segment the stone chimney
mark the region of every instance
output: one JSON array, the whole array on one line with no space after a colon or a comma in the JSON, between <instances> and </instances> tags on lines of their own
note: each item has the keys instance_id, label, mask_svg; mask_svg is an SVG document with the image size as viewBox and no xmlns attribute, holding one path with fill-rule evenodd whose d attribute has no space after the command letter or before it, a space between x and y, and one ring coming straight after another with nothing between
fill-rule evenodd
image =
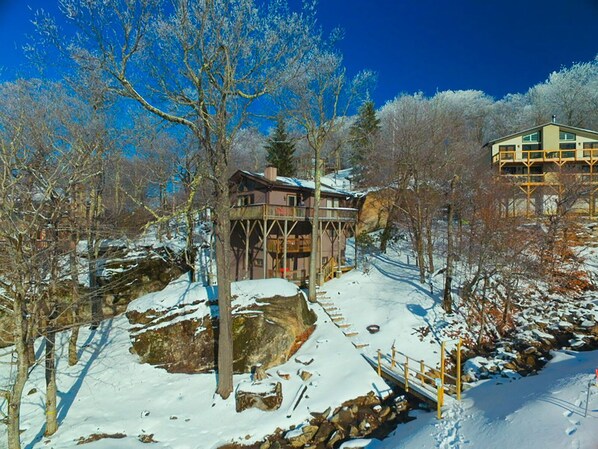
<instances>
[{"instance_id":1,"label":"stone chimney","mask_svg":"<svg viewBox=\"0 0 598 449\"><path fill-rule=\"evenodd\" d=\"M264 175L267 180L272 181L276 181L277 177L277 167L269 165L265 168Z\"/></svg>"},{"instance_id":2,"label":"stone chimney","mask_svg":"<svg viewBox=\"0 0 598 449\"><path fill-rule=\"evenodd\" d=\"M556 123L556 115L553 114L552 117L552 123Z\"/></svg>"}]
</instances>

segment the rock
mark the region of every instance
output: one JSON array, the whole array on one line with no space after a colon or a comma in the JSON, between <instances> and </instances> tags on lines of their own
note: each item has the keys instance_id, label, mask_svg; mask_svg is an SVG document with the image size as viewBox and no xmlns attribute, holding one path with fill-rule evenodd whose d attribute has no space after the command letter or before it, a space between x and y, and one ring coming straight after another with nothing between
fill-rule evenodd
<instances>
[{"instance_id":1,"label":"rock","mask_svg":"<svg viewBox=\"0 0 598 449\"><path fill-rule=\"evenodd\" d=\"M320 426L313 438L313 443L318 444L325 442L335 430L335 428L329 421L324 421Z\"/></svg>"},{"instance_id":2,"label":"rock","mask_svg":"<svg viewBox=\"0 0 598 449\"><path fill-rule=\"evenodd\" d=\"M172 373L204 373L215 369L215 349L217 345L217 333L218 320L210 315L198 316L198 311L209 309L205 301L199 301L195 304L187 305L180 309L172 309L161 312L147 310L142 313L131 310L127 312L127 317L132 325L132 352L138 355L142 362L158 366ZM300 293L291 297L276 297L264 299L247 307L233 310L233 337L234 359L233 368L235 373L249 373L253 367L259 364L265 370L288 361L298 347L297 342L302 342L314 330L315 314L309 310L303 295Z\"/></svg>"},{"instance_id":3,"label":"rock","mask_svg":"<svg viewBox=\"0 0 598 449\"><path fill-rule=\"evenodd\" d=\"M352 425L349 428L349 435L351 438L355 438L360 436L361 435L360 430L356 427Z\"/></svg>"},{"instance_id":4,"label":"rock","mask_svg":"<svg viewBox=\"0 0 598 449\"><path fill-rule=\"evenodd\" d=\"M298 373L302 380L305 381L309 380L313 375L312 373L306 370L300 370L299 373Z\"/></svg>"},{"instance_id":5,"label":"rock","mask_svg":"<svg viewBox=\"0 0 598 449\"><path fill-rule=\"evenodd\" d=\"M379 412L379 416L381 419L385 417L390 413L391 409L389 406L383 406Z\"/></svg>"},{"instance_id":6,"label":"rock","mask_svg":"<svg viewBox=\"0 0 598 449\"><path fill-rule=\"evenodd\" d=\"M246 382L239 385L235 393L236 411L241 412L250 408L256 408L260 410L267 411L277 410L282 403L283 398L282 391L282 386L280 382Z\"/></svg>"},{"instance_id":7,"label":"rock","mask_svg":"<svg viewBox=\"0 0 598 449\"><path fill-rule=\"evenodd\" d=\"M269 440L265 440L259 447L259 449L271 449L272 445Z\"/></svg>"},{"instance_id":8,"label":"rock","mask_svg":"<svg viewBox=\"0 0 598 449\"><path fill-rule=\"evenodd\" d=\"M304 356L299 356L295 358L295 362L305 365L309 365L315 360L312 358L314 357L302 355Z\"/></svg>"},{"instance_id":9,"label":"rock","mask_svg":"<svg viewBox=\"0 0 598 449\"><path fill-rule=\"evenodd\" d=\"M331 411L331 407L329 407L323 412L310 412L310 416L311 414L315 419L320 420L326 420L328 416L329 416Z\"/></svg>"},{"instance_id":10,"label":"rock","mask_svg":"<svg viewBox=\"0 0 598 449\"><path fill-rule=\"evenodd\" d=\"M346 428L352 421L354 417L348 408L343 408L331 417L330 422L335 424L337 428L341 427Z\"/></svg>"},{"instance_id":11,"label":"rock","mask_svg":"<svg viewBox=\"0 0 598 449\"><path fill-rule=\"evenodd\" d=\"M290 380L291 376L291 374L290 373L279 370L277 370L277 375L281 378L285 380Z\"/></svg>"},{"instance_id":12,"label":"rock","mask_svg":"<svg viewBox=\"0 0 598 449\"><path fill-rule=\"evenodd\" d=\"M337 429L330 437L326 445L327 449L332 449L336 444L344 439L346 435L343 429Z\"/></svg>"},{"instance_id":13,"label":"rock","mask_svg":"<svg viewBox=\"0 0 598 449\"><path fill-rule=\"evenodd\" d=\"M317 426L310 425L306 425L298 429L288 432L285 437L289 442L292 447L298 448L304 446L311 441L317 432L319 430Z\"/></svg>"},{"instance_id":14,"label":"rock","mask_svg":"<svg viewBox=\"0 0 598 449\"><path fill-rule=\"evenodd\" d=\"M36 394L38 390L36 388L32 388L27 394L27 395L31 395Z\"/></svg>"}]
</instances>

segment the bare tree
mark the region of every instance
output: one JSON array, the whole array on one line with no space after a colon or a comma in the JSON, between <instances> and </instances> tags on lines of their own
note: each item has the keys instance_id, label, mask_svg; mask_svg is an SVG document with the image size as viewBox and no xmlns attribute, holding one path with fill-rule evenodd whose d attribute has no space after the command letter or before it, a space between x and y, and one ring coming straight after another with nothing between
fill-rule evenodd
<instances>
[{"instance_id":1,"label":"bare tree","mask_svg":"<svg viewBox=\"0 0 598 449\"><path fill-rule=\"evenodd\" d=\"M149 112L167 121L184 126L192 133L207 156L214 190L214 211L220 311L218 361L219 377L218 393L225 399L232 392L232 346L230 278L230 231L228 173L232 143L237 133L247 121L254 102L275 89L296 73L296 65L312 42L311 21L304 14L291 13L283 2L274 2L266 8L252 0L210 1L109 0L100 4L81 0L62 0L60 4L67 18L76 24L81 33L69 47L72 58L85 70L94 71L98 69L105 73L112 89L121 96L133 99ZM45 29L59 46L64 43L52 25Z\"/></svg>"}]
</instances>

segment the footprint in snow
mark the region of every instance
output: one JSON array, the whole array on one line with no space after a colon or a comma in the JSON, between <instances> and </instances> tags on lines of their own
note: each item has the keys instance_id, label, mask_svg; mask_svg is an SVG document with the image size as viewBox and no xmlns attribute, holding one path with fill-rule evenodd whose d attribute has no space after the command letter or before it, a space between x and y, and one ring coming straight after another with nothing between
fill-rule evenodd
<instances>
[{"instance_id":1,"label":"footprint in snow","mask_svg":"<svg viewBox=\"0 0 598 449\"><path fill-rule=\"evenodd\" d=\"M574 426L576 426L580 424L580 421L578 420L573 419L569 419L569 422Z\"/></svg>"},{"instance_id":2,"label":"footprint in snow","mask_svg":"<svg viewBox=\"0 0 598 449\"><path fill-rule=\"evenodd\" d=\"M571 426L567 428L565 432L566 432L567 435L572 435L576 432L577 428L576 426Z\"/></svg>"},{"instance_id":3,"label":"footprint in snow","mask_svg":"<svg viewBox=\"0 0 598 449\"><path fill-rule=\"evenodd\" d=\"M573 412L569 410L565 410L567 411L563 412L563 414L565 417L569 417L571 416Z\"/></svg>"}]
</instances>

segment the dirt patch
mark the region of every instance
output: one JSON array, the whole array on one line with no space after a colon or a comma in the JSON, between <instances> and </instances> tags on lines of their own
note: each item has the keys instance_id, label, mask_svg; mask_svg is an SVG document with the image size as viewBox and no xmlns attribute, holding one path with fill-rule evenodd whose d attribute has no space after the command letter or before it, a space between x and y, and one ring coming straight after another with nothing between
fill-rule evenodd
<instances>
[{"instance_id":1,"label":"dirt patch","mask_svg":"<svg viewBox=\"0 0 598 449\"><path fill-rule=\"evenodd\" d=\"M126 435L122 433L115 433L111 434L105 433L95 433L85 437L80 437L77 441L77 445L81 445L85 444L104 439L121 439L126 437Z\"/></svg>"}]
</instances>

